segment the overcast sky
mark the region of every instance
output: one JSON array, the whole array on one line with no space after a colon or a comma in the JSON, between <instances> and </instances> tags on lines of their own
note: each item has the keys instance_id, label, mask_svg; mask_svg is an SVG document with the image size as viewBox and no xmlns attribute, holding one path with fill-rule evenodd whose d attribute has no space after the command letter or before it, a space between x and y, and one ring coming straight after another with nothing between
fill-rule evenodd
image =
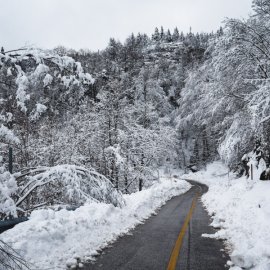
<instances>
[{"instance_id":1,"label":"overcast sky","mask_svg":"<svg viewBox=\"0 0 270 270\"><path fill-rule=\"evenodd\" d=\"M103 49L107 44L110 37L114 37L122 41L132 32L136 33L140 32L149 34L153 33L155 27L163 25L164 29L178 27L180 31L187 32L191 26L193 32L210 31L218 29L225 17L239 17L245 18L251 11L251 6L252 0L0 0L0 46L4 46L6 50L17 48L27 44L34 45L45 48L52 48L58 45L63 45L70 48L80 49L81 48L88 48L92 50Z\"/></svg>"}]
</instances>

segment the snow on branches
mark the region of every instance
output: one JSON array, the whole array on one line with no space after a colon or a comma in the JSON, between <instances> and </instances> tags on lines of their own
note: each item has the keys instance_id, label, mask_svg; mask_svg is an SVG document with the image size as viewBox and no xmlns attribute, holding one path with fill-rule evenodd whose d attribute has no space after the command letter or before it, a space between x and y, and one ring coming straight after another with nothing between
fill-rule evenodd
<instances>
[{"instance_id":1,"label":"snow on branches","mask_svg":"<svg viewBox=\"0 0 270 270\"><path fill-rule=\"evenodd\" d=\"M66 56L59 56L53 51L30 48L25 48L15 53L12 52L4 54L0 53L0 83L8 88L6 97L3 97L6 102L10 99L9 95L12 94L11 97L16 100L18 108L25 114L31 107L31 101L44 98L42 91L50 89L52 91L56 90L57 87L62 86L63 91L69 91L76 86L77 93L78 95L88 89L87 86L92 85L94 80L90 74L84 72L80 63L75 61L73 58Z\"/></svg>"},{"instance_id":2,"label":"snow on branches","mask_svg":"<svg viewBox=\"0 0 270 270\"><path fill-rule=\"evenodd\" d=\"M110 181L104 176L93 170L88 170L82 167L71 165L60 165L53 167L43 167L24 170L19 173L12 175L7 172L0 174L0 215L3 218L11 216L16 217L18 212L21 216L29 213L33 210L42 207L50 206L54 208L77 207L83 205L86 201L91 201L109 203L120 207L125 204L122 194L116 190Z\"/></svg>"},{"instance_id":3,"label":"snow on branches","mask_svg":"<svg viewBox=\"0 0 270 270\"><path fill-rule=\"evenodd\" d=\"M13 197L16 193L18 189L16 181L13 175L12 176L9 172L5 172L3 168L0 168L0 218L3 214L4 215L8 217L10 216L17 217L16 205Z\"/></svg>"},{"instance_id":4,"label":"snow on branches","mask_svg":"<svg viewBox=\"0 0 270 270\"><path fill-rule=\"evenodd\" d=\"M17 162L19 167L28 167L28 161L24 157L29 156L29 137L37 128L37 123L48 116L52 119L55 115L59 115L71 108L78 106L81 101L87 96L94 82L93 78L89 73L85 73L80 63L68 56L60 56L55 51L36 49L38 48L23 48L13 51L0 53L0 103L1 107L0 114L0 155L7 152L7 145L16 143L18 146L14 151L14 156L18 158L18 151L21 155Z\"/></svg>"},{"instance_id":5,"label":"snow on branches","mask_svg":"<svg viewBox=\"0 0 270 270\"><path fill-rule=\"evenodd\" d=\"M19 143L19 139L13 134L14 133L2 124L0 127L0 140L4 141L5 142L10 144L15 143Z\"/></svg>"}]
</instances>

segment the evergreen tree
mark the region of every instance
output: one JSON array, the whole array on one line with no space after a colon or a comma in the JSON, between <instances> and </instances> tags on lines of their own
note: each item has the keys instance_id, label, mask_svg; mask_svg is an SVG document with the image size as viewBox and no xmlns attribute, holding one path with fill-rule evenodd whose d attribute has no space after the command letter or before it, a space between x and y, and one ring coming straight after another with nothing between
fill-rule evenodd
<instances>
[{"instance_id":1,"label":"evergreen tree","mask_svg":"<svg viewBox=\"0 0 270 270\"><path fill-rule=\"evenodd\" d=\"M210 152L209 145L207 135L206 129L204 129L202 133L202 161L205 165L206 164L208 160L209 162L209 158Z\"/></svg>"},{"instance_id":2,"label":"evergreen tree","mask_svg":"<svg viewBox=\"0 0 270 270\"><path fill-rule=\"evenodd\" d=\"M183 42L185 40L185 36L183 32L181 31L180 36L179 38L181 39L179 40Z\"/></svg>"},{"instance_id":3,"label":"evergreen tree","mask_svg":"<svg viewBox=\"0 0 270 270\"><path fill-rule=\"evenodd\" d=\"M168 30L166 34L166 41L168 42L172 42L173 40L172 41L172 36L169 29Z\"/></svg>"},{"instance_id":4,"label":"evergreen tree","mask_svg":"<svg viewBox=\"0 0 270 270\"><path fill-rule=\"evenodd\" d=\"M195 139L194 147L193 150L192 155L190 159L190 165L195 166L201 165L198 163L200 162L199 151L199 144L197 139Z\"/></svg>"},{"instance_id":5,"label":"evergreen tree","mask_svg":"<svg viewBox=\"0 0 270 270\"><path fill-rule=\"evenodd\" d=\"M174 42L178 41L180 37L178 28L176 27L174 30L172 37L172 39Z\"/></svg>"},{"instance_id":6,"label":"evergreen tree","mask_svg":"<svg viewBox=\"0 0 270 270\"><path fill-rule=\"evenodd\" d=\"M160 35L160 39L163 40L164 40L165 36L164 30L163 26L161 26Z\"/></svg>"},{"instance_id":7,"label":"evergreen tree","mask_svg":"<svg viewBox=\"0 0 270 270\"><path fill-rule=\"evenodd\" d=\"M221 26L217 32L217 36L219 37L223 35L224 33L223 29Z\"/></svg>"},{"instance_id":8,"label":"evergreen tree","mask_svg":"<svg viewBox=\"0 0 270 270\"><path fill-rule=\"evenodd\" d=\"M160 34L158 29L156 26L154 34L152 36L152 40L155 41L159 41L160 39Z\"/></svg>"}]
</instances>

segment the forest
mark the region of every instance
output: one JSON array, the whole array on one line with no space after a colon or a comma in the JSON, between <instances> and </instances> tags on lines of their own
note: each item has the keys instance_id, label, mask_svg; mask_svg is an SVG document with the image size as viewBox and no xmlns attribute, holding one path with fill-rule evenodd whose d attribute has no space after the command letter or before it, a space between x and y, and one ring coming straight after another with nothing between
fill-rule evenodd
<instances>
[{"instance_id":1,"label":"forest","mask_svg":"<svg viewBox=\"0 0 270 270\"><path fill-rule=\"evenodd\" d=\"M88 199L111 202L116 205L122 205L122 194L128 194L149 187L157 180L159 168L181 169L186 172L190 170L196 171L212 161L220 159L233 170L240 170L242 156L253 149L255 142L259 141L266 164L269 167L270 75L270 4L267 0L253 0L253 12L247 20L237 19L227 19L224 25L217 32L207 33L184 33L177 29L169 30L157 27L151 37L145 34L131 34L123 43L111 38L105 50L94 52L85 49L77 51L60 46L51 50L27 47L9 51L2 47L0 54L0 215L2 219L27 215L34 209L46 206L62 207L82 205Z\"/></svg>"}]
</instances>

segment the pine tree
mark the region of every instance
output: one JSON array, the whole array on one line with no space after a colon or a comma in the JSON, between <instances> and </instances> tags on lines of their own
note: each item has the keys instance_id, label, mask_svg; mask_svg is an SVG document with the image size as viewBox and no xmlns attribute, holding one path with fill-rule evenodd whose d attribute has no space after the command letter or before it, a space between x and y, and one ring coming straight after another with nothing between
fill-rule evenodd
<instances>
[{"instance_id":1,"label":"pine tree","mask_svg":"<svg viewBox=\"0 0 270 270\"><path fill-rule=\"evenodd\" d=\"M174 42L178 41L180 36L179 33L177 26L174 30L172 37L172 39Z\"/></svg>"},{"instance_id":2,"label":"pine tree","mask_svg":"<svg viewBox=\"0 0 270 270\"><path fill-rule=\"evenodd\" d=\"M166 41L168 42L172 42L173 40L172 41L172 36L169 29L168 30L166 34Z\"/></svg>"},{"instance_id":3,"label":"pine tree","mask_svg":"<svg viewBox=\"0 0 270 270\"><path fill-rule=\"evenodd\" d=\"M200 158L199 157L199 148L198 139L195 139L195 141L192 155L190 159L190 164L194 166L195 164L195 166L199 165Z\"/></svg>"},{"instance_id":4,"label":"pine tree","mask_svg":"<svg viewBox=\"0 0 270 270\"><path fill-rule=\"evenodd\" d=\"M110 38L109 43L107 50L109 59L113 61L115 61L117 59L120 49L119 42L118 44L114 38Z\"/></svg>"},{"instance_id":5,"label":"pine tree","mask_svg":"<svg viewBox=\"0 0 270 270\"><path fill-rule=\"evenodd\" d=\"M164 40L165 37L164 30L163 26L161 26L160 35L160 39L163 40Z\"/></svg>"},{"instance_id":6,"label":"pine tree","mask_svg":"<svg viewBox=\"0 0 270 270\"><path fill-rule=\"evenodd\" d=\"M209 146L208 142L206 129L204 129L202 133L202 147L203 145L202 154L202 161L205 165L207 163L210 153Z\"/></svg>"},{"instance_id":7,"label":"pine tree","mask_svg":"<svg viewBox=\"0 0 270 270\"><path fill-rule=\"evenodd\" d=\"M180 41L184 42L183 41L185 40L185 36L183 32L181 30L180 37Z\"/></svg>"},{"instance_id":8,"label":"pine tree","mask_svg":"<svg viewBox=\"0 0 270 270\"><path fill-rule=\"evenodd\" d=\"M154 34L152 36L152 40L155 41L159 41L160 39L160 34L158 29L156 26Z\"/></svg>"},{"instance_id":9,"label":"pine tree","mask_svg":"<svg viewBox=\"0 0 270 270\"><path fill-rule=\"evenodd\" d=\"M221 26L217 32L217 36L219 37L223 35L224 33L223 29Z\"/></svg>"}]
</instances>

